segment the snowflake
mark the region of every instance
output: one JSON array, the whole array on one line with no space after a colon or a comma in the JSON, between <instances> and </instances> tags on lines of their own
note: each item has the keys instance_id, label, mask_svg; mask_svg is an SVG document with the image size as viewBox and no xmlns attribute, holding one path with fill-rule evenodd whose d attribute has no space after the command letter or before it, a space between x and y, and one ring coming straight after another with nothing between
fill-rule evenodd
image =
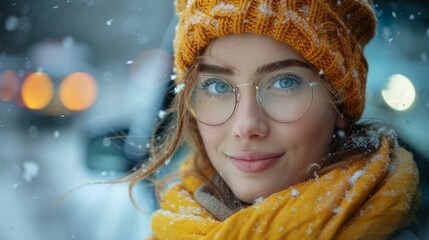
<instances>
[{"instance_id":1,"label":"snowflake","mask_svg":"<svg viewBox=\"0 0 429 240\"><path fill-rule=\"evenodd\" d=\"M292 188L291 192L291 196L294 198L298 196L299 195L299 191L296 189Z\"/></svg>"},{"instance_id":2,"label":"snowflake","mask_svg":"<svg viewBox=\"0 0 429 240\"><path fill-rule=\"evenodd\" d=\"M180 92L184 89L185 85L184 83L181 83L174 88L174 93L176 93L176 94Z\"/></svg>"},{"instance_id":3,"label":"snowflake","mask_svg":"<svg viewBox=\"0 0 429 240\"><path fill-rule=\"evenodd\" d=\"M263 197L258 197L260 198L256 198L254 201L254 204L262 202L264 199Z\"/></svg>"},{"instance_id":4,"label":"snowflake","mask_svg":"<svg viewBox=\"0 0 429 240\"><path fill-rule=\"evenodd\" d=\"M358 170L358 172L357 170L349 180L350 185L353 186L355 185L357 181L357 180L366 172L362 170Z\"/></svg>"}]
</instances>

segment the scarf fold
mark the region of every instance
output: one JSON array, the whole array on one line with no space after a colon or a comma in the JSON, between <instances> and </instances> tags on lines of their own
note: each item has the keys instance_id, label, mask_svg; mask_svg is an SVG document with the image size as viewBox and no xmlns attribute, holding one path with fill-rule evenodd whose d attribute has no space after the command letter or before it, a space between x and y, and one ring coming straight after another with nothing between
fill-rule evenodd
<instances>
[{"instance_id":1,"label":"scarf fold","mask_svg":"<svg viewBox=\"0 0 429 240\"><path fill-rule=\"evenodd\" d=\"M231 215L236 211L250 205L243 202L235 196L228 186L223 180L220 175L216 173L213 176L211 180L214 185L218 188L223 195L219 197L209 188L207 184L202 185L196 189L193 195L196 202L200 204L203 207L218 220L223 221Z\"/></svg>"},{"instance_id":2,"label":"scarf fold","mask_svg":"<svg viewBox=\"0 0 429 240\"><path fill-rule=\"evenodd\" d=\"M163 193L163 200L160 204L162 209L155 212L152 217L152 230L154 234L153 239L331 239L386 239L396 230L408 225L412 220L419 203L418 178L418 171L410 153L399 147L393 147L393 153L387 140L383 139L381 146L377 152L365 159L355 161L345 166L335 168L323 175L276 193L261 201L234 213L223 221L219 220L196 201L194 193L202 183L198 180L190 178L183 179L183 183L173 185Z\"/></svg>"}]
</instances>

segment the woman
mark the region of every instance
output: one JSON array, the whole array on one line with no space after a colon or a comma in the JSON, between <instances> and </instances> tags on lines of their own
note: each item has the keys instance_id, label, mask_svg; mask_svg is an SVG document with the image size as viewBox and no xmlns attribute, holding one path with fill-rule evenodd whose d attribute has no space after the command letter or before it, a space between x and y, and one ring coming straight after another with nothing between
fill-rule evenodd
<instances>
[{"instance_id":1,"label":"woman","mask_svg":"<svg viewBox=\"0 0 429 240\"><path fill-rule=\"evenodd\" d=\"M189 144L191 148L180 170L181 182L168 186L159 196L162 209L153 214L152 227L155 239L328 239L334 238L384 239L410 224L418 204L418 173L410 153L397 145L394 132L384 127L356 124L364 107L367 65L363 52L364 45L374 36L376 20L373 11L367 2L355 0L330 1L326 0L275 1L271 0L190 0L177 2L177 11L180 19L175 38L175 58L177 93L172 106L170 124L161 141L158 135L153 142L152 159L146 166L130 175L131 185L148 176L169 160L180 146Z\"/></svg>"}]
</instances>

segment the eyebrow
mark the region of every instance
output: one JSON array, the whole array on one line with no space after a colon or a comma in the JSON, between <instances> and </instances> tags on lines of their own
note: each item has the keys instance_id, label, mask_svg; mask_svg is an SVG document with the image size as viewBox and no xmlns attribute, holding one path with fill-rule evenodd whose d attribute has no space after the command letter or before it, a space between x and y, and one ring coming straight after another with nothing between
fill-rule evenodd
<instances>
[{"instance_id":1,"label":"eyebrow","mask_svg":"<svg viewBox=\"0 0 429 240\"><path fill-rule=\"evenodd\" d=\"M201 73L206 73L224 75L234 75L234 71L231 69L223 66L201 63L198 67L198 71Z\"/></svg>"},{"instance_id":2,"label":"eyebrow","mask_svg":"<svg viewBox=\"0 0 429 240\"><path fill-rule=\"evenodd\" d=\"M287 59L281 61L269 63L270 64L263 65L257 68L256 73L258 75L262 75L282 69L295 66L297 67L301 67L309 69L313 69L310 65L300 60L296 59ZM199 64L199 71L200 73L204 73L224 75L234 75L235 72L231 69L227 67L216 65L204 63L200 63L202 64Z\"/></svg>"},{"instance_id":3,"label":"eyebrow","mask_svg":"<svg viewBox=\"0 0 429 240\"><path fill-rule=\"evenodd\" d=\"M261 66L257 68L256 73L258 75L263 75L272 72L282 69L290 67L301 67L309 69L313 69L310 65L300 60L296 59L288 59L280 61L271 63Z\"/></svg>"}]
</instances>

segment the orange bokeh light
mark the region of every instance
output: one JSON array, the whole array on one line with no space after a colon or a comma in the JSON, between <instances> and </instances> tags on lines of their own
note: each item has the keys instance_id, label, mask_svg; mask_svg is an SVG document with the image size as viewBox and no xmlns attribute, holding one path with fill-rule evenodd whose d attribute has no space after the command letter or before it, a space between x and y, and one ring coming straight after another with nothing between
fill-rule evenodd
<instances>
[{"instance_id":1,"label":"orange bokeh light","mask_svg":"<svg viewBox=\"0 0 429 240\"><path fill-rule=\"evenodd\" d=\"M89 74L82 72L77 72L71 74L64 79L61 84L59 91L61 101L65 108L72 111L81 111L86 109L93 105L97 97L98 86L96 80Z\"/></svg>"},{"instance_id":2,"label":"orange bokeh light","mask_svg":"<svg viewBox=\"0 0 429 240\"><path fill-rule=\"evenodd\" d=\"M24 104L27 108L37 110L42 109L48 105L52 98L54 93L54 89L52 81L48 75L44 73L38 72L37 73L33 73L28 76L24 81L21 91L22 100Z\"/></svg>"}]
</instances>

